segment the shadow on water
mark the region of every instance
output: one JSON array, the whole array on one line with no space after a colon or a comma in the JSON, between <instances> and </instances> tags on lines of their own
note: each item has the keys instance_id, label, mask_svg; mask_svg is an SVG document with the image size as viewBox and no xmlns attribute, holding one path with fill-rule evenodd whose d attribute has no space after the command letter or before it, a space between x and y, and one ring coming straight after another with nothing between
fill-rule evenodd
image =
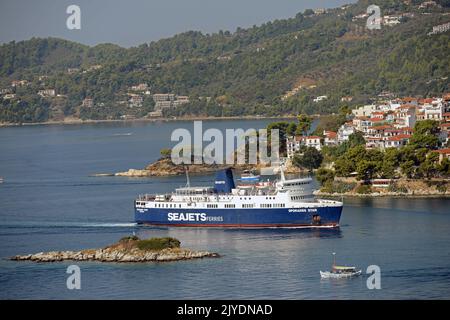
<instances>
[{"instance_id":1,"label":"shadow on water","mask_svg":"<svg viewBox=\"0 0 450 320\"><path fill-rule=\"evenodd\" d=\"M261 228L255 228L247 229L231 228L227 229L221 228L189 228L185 227L181 228L163 227L137 225L136 228L137 232L142 232L142 234L149 234L152 230L157 231L177 231L181 233L207 233L214 234L221 233L228 234L232 236L239 236L249 238L264 238L275 239L304 238L302 239L311 238L340 238L343 236L340 228Z\"/></svg>"}]
</instances>

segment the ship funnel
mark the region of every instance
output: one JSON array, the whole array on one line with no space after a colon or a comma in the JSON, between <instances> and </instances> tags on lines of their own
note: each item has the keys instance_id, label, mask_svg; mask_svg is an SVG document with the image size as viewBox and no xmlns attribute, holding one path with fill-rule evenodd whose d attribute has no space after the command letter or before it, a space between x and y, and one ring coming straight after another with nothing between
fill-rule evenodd
<instances>
[{"instance_id":1,"label":"ship funnel","mask_svg":"<svg viewBox=\"0 0 450 320\"><path fill-rule=\"evenodd\" d=\"M234 180L233 178L233 174L231 168L227 168L227 169L217 172L215 182L214 188L216 193L231 193L232 189L235 188Z\"/></svg>"}]
</instances>

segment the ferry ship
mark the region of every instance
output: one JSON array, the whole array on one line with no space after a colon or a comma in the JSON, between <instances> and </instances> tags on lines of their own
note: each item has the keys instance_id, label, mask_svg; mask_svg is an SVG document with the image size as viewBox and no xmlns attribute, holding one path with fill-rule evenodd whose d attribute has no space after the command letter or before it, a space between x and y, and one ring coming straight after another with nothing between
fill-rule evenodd
<instances>
[{"instance_id":1,"label":"ferry ship","mask_svg":"<svg viewBox=\"0 0 450 320\"><path fill-rule=\"evenodd\" d=\"M139 224L146 224L156 226L191 227L242 228L297 228L338 227L343 206L343 202L321 199L315 199L311 185L312 178L286 179L282 170L280 170L280 179L273 182L263 182L251 185L235 186L232 170L226 169L217 172L214 186L200 187L189 186L189 176L186 187L178 188L172 194L140 195L135 201L135 222Z\"/></svg>"}]
</instances>

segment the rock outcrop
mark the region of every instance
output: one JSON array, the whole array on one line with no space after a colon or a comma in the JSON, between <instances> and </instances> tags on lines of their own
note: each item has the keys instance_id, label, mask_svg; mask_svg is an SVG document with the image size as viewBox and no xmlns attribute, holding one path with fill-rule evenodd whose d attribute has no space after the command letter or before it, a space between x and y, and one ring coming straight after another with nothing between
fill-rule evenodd
<instances>
[{"instance_id":1,"label":"rock outcrop","mask_svg":"<svg viewBox=\"0 0 450 320\"><path fill-rule=\"evenodd\" d=\"M125 172L119 172L115 174L116 176L137 177L164 176L170 176L181 175L185 174L185 167L182 165L177 165L172 162L170 158L162 158L142 169L130 169ZM202 174L213 173L217 171L226 167L225 165L205 164L193 164L189 166L189 172L192 174Z\"/></svg>"},{"instance_id":2,"label":"rock outcrop","mask_svg":"<svg viewBox=\"0 0 450 320\"><path fill-rule=\"evenodd\" d=\"M90 261L127 263L146 262L162 262L186 260L210 257L219 257L219 254L206 251L194 251L189 249L179 248L167 248L156 250L140 249L136 244L141 240L127 240L122 240L118 243L102 249L90 249L78 251L60 251L42 252L34 254L21 255L17 255L10 258L11 260L20 261L47 262L72 261Z\"/></svg>"}]
</instances>

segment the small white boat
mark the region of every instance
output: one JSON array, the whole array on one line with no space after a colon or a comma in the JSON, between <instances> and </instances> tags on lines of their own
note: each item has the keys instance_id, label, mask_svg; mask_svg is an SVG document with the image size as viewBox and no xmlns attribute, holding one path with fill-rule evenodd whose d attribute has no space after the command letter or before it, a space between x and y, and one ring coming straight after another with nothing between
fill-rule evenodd
<instances>
[{"instance_id":1,"label":"small white boat","mask_svg":"<svg viewBox=\"0 0 450 320\"><path fill-rule=\"evenodd\" d=\"M244 182L257 182L260 180L260 176L259 175L255 175L252 171L248 170L245 170L241 175L241 176L240 180Z\"/></svg>"},{"instance_id":2,"label":"small white boat","mask_svg":"<svg viewBox=\"0 0 450 320\"><path fill-rule=\"evenodd\" d=\"M361 275L362 271L363 270L358 270L354 267L338 266L334 266L332 270L333 271L320 271L321 278L346 278L353 277Z\"/></svg>"},{"instance_id":3,"label":"small white boat","mask_svg":"<svg viewBox=\"0 0 450 320\"><path fill-rule=\"evenodd\" d=\"M333 263L331 271L320 271L321 278L348 278L358 276L362 274L362 270L356 270L356 267L342 266L337 266L335 262L335 253L333 253Z\"/></svg>"}]
</instances>

